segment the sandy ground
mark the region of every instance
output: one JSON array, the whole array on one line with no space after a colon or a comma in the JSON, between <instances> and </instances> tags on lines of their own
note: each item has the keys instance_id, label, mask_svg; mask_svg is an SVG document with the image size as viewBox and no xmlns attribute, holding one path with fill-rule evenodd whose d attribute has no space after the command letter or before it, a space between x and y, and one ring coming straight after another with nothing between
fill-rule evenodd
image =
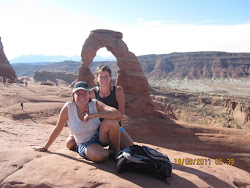
<instances>
[{"instance_id":1,"label":"sandy ground","mask_svg":"<svg viewBox=\"0 0 250 188\"><path fill-rule=\"evenodd\" d=\"M33 146L44 144L55 125L60 110L66 101L70 101L70 95L71 89L66 87L48 86L43 86L36 84L29 83L27 87L16 84L4 84L0 83L0 141L1 145L0 156L0 187L7 187L124 187L224 187L250 187L250 132L245 130L230 129L224 128L213 128L203 125L193 125L178 121L168 120L157 118L149 115L145 116L136 116L126 115L123 124L124 127L138 145L147 145L167 155L173 164L173 174L169 180L170 186L147 175L128 172L118 174L115 169L115 161L109 160L102 163L94 163L83 159L75 152L66 149L65 145L65 141L69 133L69 128L65 127L60 135L50 148L49 152L37 152L32 149ZM21 101L24 106L23 111L20 105ZM192 161L191 165L188 161Z\"/></svg>"}]
</instances>

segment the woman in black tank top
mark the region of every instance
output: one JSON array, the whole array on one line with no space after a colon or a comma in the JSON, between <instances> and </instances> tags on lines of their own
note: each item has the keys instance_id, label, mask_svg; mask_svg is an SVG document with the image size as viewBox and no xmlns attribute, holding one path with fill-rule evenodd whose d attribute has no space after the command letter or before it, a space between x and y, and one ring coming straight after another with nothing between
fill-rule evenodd
<instances>
[{"instance_id":1,"label":"woman in black tank top","mask_svg":"<svg viewBox=\"0 0 250 188\"><path fill-rule=\"evenodd\" d=\"M125 103L125 98L123 88L120 86L114 86L111 84L112 80L112 74L111 69L107 66L102 66L97 70L96 75L96 81L98 85L92 89L91 96L93 98L95 98L102 102L119 110L122 115L124 115ZM124 128L121 127L120 132L121 133L120 137L121 149L133 145L133 141L131 138L124 129ZM121 126L121 119L120 118L119 123Z\"/></svg>"},{"instance_id":2,"label":"woman in black tank top","mask_svg":"<svg viewBox=\"0 0 250 188\"><path fill-rule=\"evenodd\" d=\"M108 97L101 98L99 94L100 90L99 86L97 86L93 88L94 94L95 94L95 98L100 101L107 105L115 108L118 109L118 103L116 99L116 86L110 86L110 95L106 96ZM103 118L100 118L100 121L103 121ZM119 121L120 127L121 125L121 121Z\"/></svg>"},{"instance_id":3,"label":"woman in black tank top","mask_svg":"<svg viewBox=\"0 0 250 188\"><path fill-rule=\"evenodd\" d=\"M101 98L99 94L100 90L99 86L95 86L97 87L94 87L93 92L94 90L95 97L96 99L108 105L117 109L118 109L118 103L116 99L116 86L111 86L110 85L110 95L106 97L102 98ZM112 90L111 88L112 87Z\"/></svg>"}]
</instances>

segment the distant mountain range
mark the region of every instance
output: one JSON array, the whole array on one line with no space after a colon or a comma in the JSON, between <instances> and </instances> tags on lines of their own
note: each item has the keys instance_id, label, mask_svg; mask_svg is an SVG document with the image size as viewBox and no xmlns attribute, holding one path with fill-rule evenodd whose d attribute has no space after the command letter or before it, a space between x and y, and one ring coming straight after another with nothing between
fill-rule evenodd
<instances>
[{"instance_id":1,"label":"distant mountain range","mask_svg":"<svg viewBox=\"0 0 250 188\"><path fill-rule=\"evenodd\" d=\"M250 79L250 53L237 53L215 52L188 52L186 53L176 53L156 55L152 54L151 55L137 56L146 77L151 80L154 80L155 82L171 80L185 80L208 79L214 80L217 79L234 79L243 78ZM26 64L22 63L18 63L12 64L12 66L16 72L17 76L33 76L34 70L57 71L61 71L70 72L78 74L79 68L81 65L80 61L71 61L54 62L49 64L33 63ZM116 76L118 69L117 65L116 60L111 61L94 61L90 66L91 71L95 72L98 67L104 64L109 66L112 70L114 76Z\"/></svg>"},{"instance_id":2,"label":"distant mountain range","mask_svg":"<svg viewBox=\"0 0 250 188\"><path fill-rule=\"evenodd\" d=\"M79 61L61 61L63 62L39 63L17 63L11 64L16 73L17 76L19 77L24 76L28 76L32 77L34 73L35 70L38 71L42 70L47 71L59 71L70 72L76 74L78 74L79 68L81 66L81 62ZM117 61L94 61L90 66L91 71L94 72L96 71L97 67L104 65L104 64L108 66L112 69L113 73L113 77L117 77L116 76L118 69L116 62Z\"/></svg>"},{"instance_id":3,"label":"distant mountain range","mask_svg":"<svg viewBox=\"0 0 250 188\"><path fill-rule=\"evenodd\" d=\"M48 64L57 62L68 61L81 61L81 57L77 55L72 56L70 57L61 55L55 56L37 55L24 55L17 57L13 59L9 60L11 64L18 63L41 63ZM94 61L112 61L117 59L113 56L109 57L105 57L99 56L97 55L94 59Z\"/></svg>"}]
</instances>

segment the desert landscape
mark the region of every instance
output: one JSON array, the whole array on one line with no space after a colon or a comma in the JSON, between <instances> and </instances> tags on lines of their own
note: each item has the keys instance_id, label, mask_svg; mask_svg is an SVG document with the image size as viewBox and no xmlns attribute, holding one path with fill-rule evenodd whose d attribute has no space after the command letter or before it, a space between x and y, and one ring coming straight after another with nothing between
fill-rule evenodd
<instances>
[{"instance_id":1,"label":"desert landscape","mask_svg":"<svg viewBox=\"0 0 250 188\"><path fill-rule=\"evenodd\" d=\"M93 32L83 45L82 62L79 66L79 75L66 73L36 72L33 77L28 76L18 77L23 82L0 82L0 133L2 148L0 152L1 167L0 180L0 187L150 187L250 187L250 163L249 100L249 75L239 79L246 79L240 93L234 96L235 89L228 85L229 89L222 88L219 93L213 93L219 89L214 88L211 93L203 90L208 84L200 79L194 80L187 80L179 74L181 82L175 80L171 82L167 79L161 82L173 83L172 87L161 87L155 80L160 70L165 71L168 67L164 67L159 59L156 67L158 72L145 73L145 63L128 50L126 45L122 40L122 34L118 32L98 30ZM70 100L71 90L69 82L79 79L92 83L93 73L90 65L96 53L88 49L97 50L103 45L117 57L117 66L116 83L124 88L126 96L126 111L122 124L136 144L149 146L168 156L173 164L173 175L168 181L170 185L144 174L125 172L120 174L115 171L115 162L111 160L101 163L94 163L81 158L77 153L66 148L65 143L70 131L66 125L60 135L47 152L37 152L32 149L33 146L44 145L57 120L60 110L66 101ZM2 50L1 55L1 76L18 79ZM204 87L197 91L199 85L192 82L201 82ZM99 38L99 42L93 42L92 38ZM225 76L225 74L216 74L221 71L215 71L216 75ZM244 59L244 67L249 66ZM199 74L189 74L189 76L194 77ZM190 88L183 88L184 83ZM114 37L117 42L112 43ZM211 84L213 88L217 84ZM196 85L195 89L190 86ZM231 75L229 71L226 75ZM176 87L178 83L181 87ZM212 83L211 79L207 81Z\"/></svg>"},{"instance_id":2,"label":"desert landscape","mask_svg":"<svg viewBox=\"0 0 250 188\"><path fill-rule=\"evenodd\" d=\"M68 150L65 145L65 141L70 131L67 126L47 153L33 151L32 147L38 145L43 145L56 124L59 112L64 103L70 100L71 88L63 86L57 86L41 85L29 79L27 88L24 84L8 83L0 83L1 97L0 109L1 119L1 128L0 132L2 148L0 153L1 157L1 187L113 187L165 187L165 183L142 174L126 173L118 174L115 169L115 162L111 160L101 163L94 163L84 160L75 152ZM136 144L149 146L167 155L173 164L173 174L169 181L170 185L167 187L246 187L250 184L249 179L249 172L250 162L249 154L250 150L249 146L250 136L249 131L234 129L209 127L209 126L197 124L191 124L172 119L166 120L167 114L163 112L159 112L158 117L151 115L135 115L127 114L123 121L123 126L131 136ZM190 165L188 164L178 165L178 160L188 159L211 159L210 165L208 163ZM234 164L228 164L228 160L234 159ZM23 111L20 105L21 101L23 104ZM218 163L220 158L224 163Z\"/></svg>"}]
</instances>

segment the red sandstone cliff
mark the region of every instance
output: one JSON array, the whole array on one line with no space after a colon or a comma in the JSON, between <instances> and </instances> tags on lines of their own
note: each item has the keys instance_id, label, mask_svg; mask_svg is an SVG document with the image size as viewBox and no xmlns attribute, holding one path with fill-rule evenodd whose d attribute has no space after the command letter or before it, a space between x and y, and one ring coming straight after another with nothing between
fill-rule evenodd
<instances>
[{"instance_id":1,"label":"red sandstone cliff","mask_svg":"<svg viewBox=\"0 0 250 188\"><path fill-rule=\"evenodd\" d=\"M148 78L162 79L166 79L170 80L175 79L205 79L238 78L250 78L250 53L237 53L215 52L190 52L186 53L175 53L160 55L151 55L139 56L138 59L144 71Z\"/></svg>"},{"instance_id":2,"label":"red sandstone cliff","mask_svg":"<svg viewBox=\"0 0 250 188\"><path fill-rule=\"evenodd\" d=\"M3 47L1 40L1 36L0 39L0 76L6 78L11 79L13 80L17 78L16 74L14 70L10 64L4 52Z\"/></svg>"},{"instance_id":3,"label":"red sandstone cliff","mask_svg":"<svg viewBox=\"0 0 250 188\"><path fill-rule=\"evenodd\" d=\"M171 90L161 90L154 88L150 91L153 92L151 96L157 110L165 112L170 118L185 121L191 123L202 124L214 126L223 127L243 129L250 130L250 106L249 99L231 96L213 95L183 91Z\"/></svg>"}]
</instances>

